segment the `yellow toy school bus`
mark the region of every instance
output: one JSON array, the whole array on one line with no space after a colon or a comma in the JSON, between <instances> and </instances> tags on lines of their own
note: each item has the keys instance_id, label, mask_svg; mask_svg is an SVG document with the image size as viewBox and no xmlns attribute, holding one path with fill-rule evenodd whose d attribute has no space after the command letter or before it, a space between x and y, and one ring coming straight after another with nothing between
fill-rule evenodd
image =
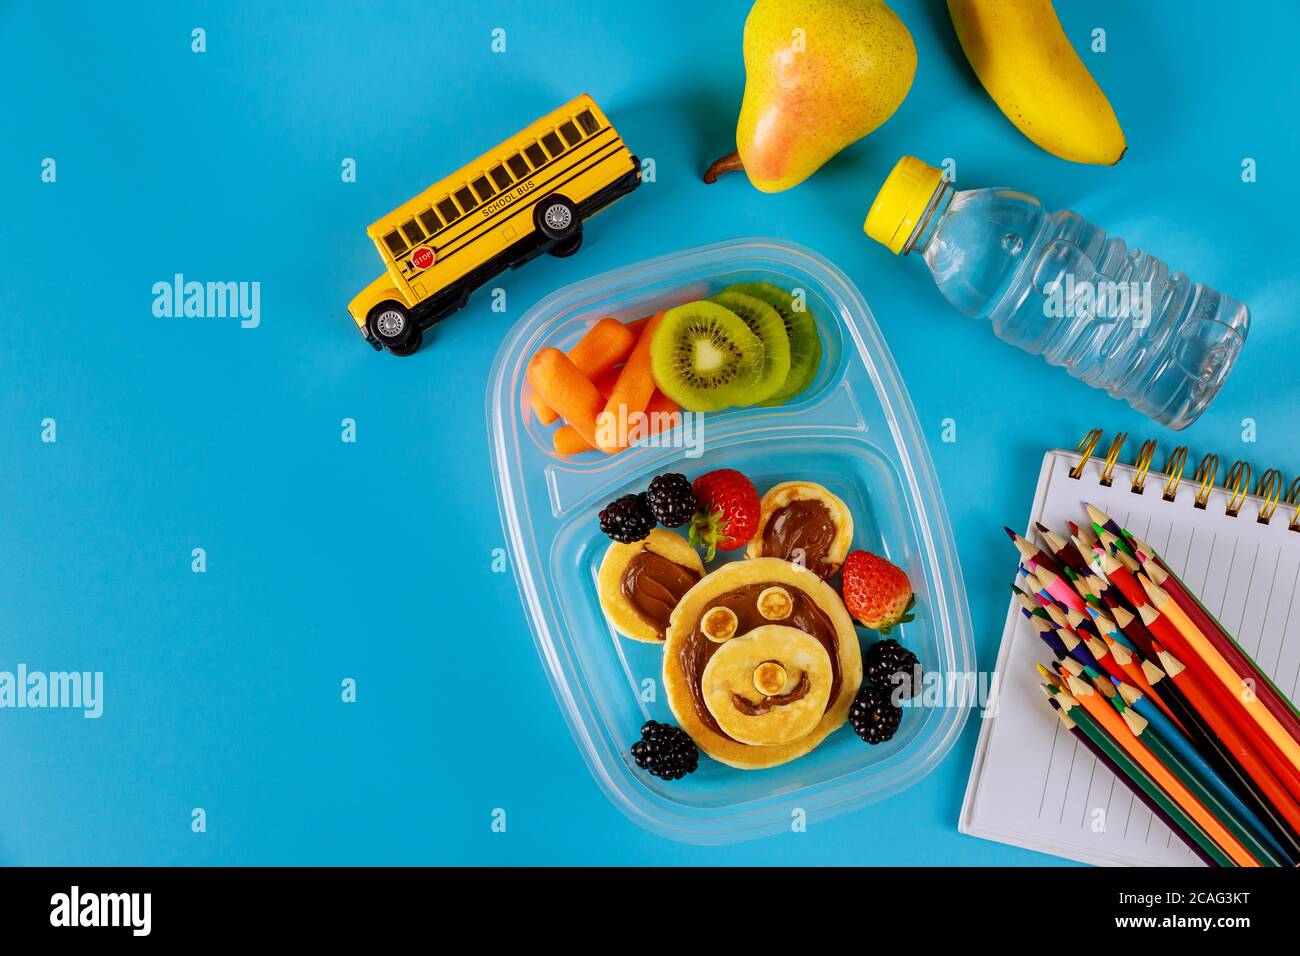
<instances>
[{"instance_id":1,"label":"yellow toy school bus","mask_svg":"<svg viewBox=\"0 0 1300 956\"><path fill-rule=\"evenodd\" d=\"M423 330L465 305L471 291L508 267L515 268L547 251L556 256L571 256L582 244L582 221L640 185L640 164L589 95L583 94L539 120L373 223L367 230L387 270L349 303L349 313L367 341L377 350L384 348L397 355L411 355L421 346Z\"/></svg>"}]
</instances>

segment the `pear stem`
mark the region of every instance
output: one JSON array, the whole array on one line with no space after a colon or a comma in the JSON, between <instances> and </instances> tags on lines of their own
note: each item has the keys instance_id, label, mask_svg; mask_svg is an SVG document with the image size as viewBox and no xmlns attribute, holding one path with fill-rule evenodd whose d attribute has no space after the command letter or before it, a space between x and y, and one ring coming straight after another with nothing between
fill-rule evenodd
<instances>
[{"instance_id":1,"label":"pear stem","mask_svg":"<svg viewBox=\"0 0 1300 956\"><path fill-rule=\"evenodd\" d=\"M738 152L733 152L718 159L711 164L704 174L703 179L706 184L713 184L719 176L732 172L745 169Z\"/></svg>"}]
</instances>

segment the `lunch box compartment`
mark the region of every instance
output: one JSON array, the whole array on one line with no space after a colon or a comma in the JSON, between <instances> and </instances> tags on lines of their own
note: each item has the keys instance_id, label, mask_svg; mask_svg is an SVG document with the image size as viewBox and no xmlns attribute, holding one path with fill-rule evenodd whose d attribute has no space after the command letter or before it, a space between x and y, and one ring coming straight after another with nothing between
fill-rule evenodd
<instances>
[{"instance_id":1,"label":"lunch box compartment","mask_svg":"<svg viewBox=\"0 0 1300 956\"><path fill-rule=\"evenodd\" d=\"M532 308L507 336L490 374L487 403L494 473L508 545L526 616L561 710L594 777L613 802L635 822L667 837L697 843L724 843L788 830L795 808L814 820L873 802L907 787L933 769L955 742L968 713L961 700L905 709L898 735L882 745L868 746L846 724L805 757L765 771L737 770L701 755L699 771L675 782L657 779L636 767L628 752L646 719L676 723L662 691L662 646L619 637L598 605L596 574L609 541L599 530L596 512L614 497L643 490L655 474L679 470L691 477L716 468L737 468L753 480L760 494L781 481L806 480L822 484L845 501L854 519L854 546L883 555L907 571L916 592L915 618L892 634L917 655L928 672L947 682L973 671L974 653L964 591L946 513L910 401L864 299L840 272L810 250L772 239L737 239L639 263L560 290ZM570 460L554 454L550 433L529 410L523 370L541 346L571 347L595 321L608 315L627 321L752 280L802 291L822 335L824 361L807 391L783 407L734 409L704 416L697 458L694 447L638 446L611 457L593 453ZM737 551L719 554L707 570L744 556ZM881 635L860 628L863 649Z\"/></svg>"}]
</instances>

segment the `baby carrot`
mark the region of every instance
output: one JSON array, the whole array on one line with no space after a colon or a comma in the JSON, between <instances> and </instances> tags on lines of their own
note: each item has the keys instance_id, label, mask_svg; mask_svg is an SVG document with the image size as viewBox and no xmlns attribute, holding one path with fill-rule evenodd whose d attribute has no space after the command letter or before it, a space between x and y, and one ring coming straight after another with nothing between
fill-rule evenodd
<instances>
[{"instance_id":1,"label":"baby carrot","mask_svg":"<svg viewBox=\"0 0 1300 956\"><path fill-rule=\"evenodd\" d=\"M563 425L553 434L553 444L557 453L566 456L576 455L592 450L592 446L585 441L575 428L569 425ZM616 383L621 370L618 366L608 370L596 377L593 383L602 397L607 399Z\"/></svg>"},{"instance_id":2,"label":"baby carrot","mask_svg":"<svg viewBox=\"0 0 1300 956\"><path fill-rule=\"evenodd\" d=\"M593 383L603 398L607 400L613 390L621 372L621 366L607 370L592 379Z\"/></svg>"},{"instance_id":3,"label":"baby carrot","mask_svg":"<svg viewBox=\"0 0 1300 956\"><path fill-rule=\"evenodd\" d=\"M646 417L645 427L634 429L630 441L638 441L647 436L652 436L662 431L675 429L681 421L678 405L656 388L647 404L645 411Z\"/></svg>"},{"instance_id":4,"label":"baby carrot","mask_svg":"<svg viewBox=\"0 0 1300 956\"><path fill-rule=\"evenodd\" d=\"M567 457L577 455L592 450L592 446L586 442L574 427L570 425L564 425L553 434L553 445L556 452L561 455Z\"/></svg>"},{"instance_id":5,"label":"baby carrot","mask_svg":"<svg viewBox=\"0 0 1300 956\"><path fill-rule=\"evenodd\" d=\"M646 323L604 407L602 415L603 426L597 432L598 447L603 451L611 454L625 448L629 440L628 425L632 414L645 411L656 386L651 371L651 339L664 314L659 312Z\"/></svg>"},{"instance_id":6,"label":"baby carrot","mask_svg":"<svg viewBox=\"0 0 1300 956\"><path fill-rule=\"evenodd\" d=\"M636 441L646 436L652 436L662 431L674 429L680 422L679 408L672 400L656 389L645 409L646 420L644 428L638 426L629 437L629 441ZM585 442L575 428L566 425L557 430L552 438L556 452L565 456L577 455L592 450L592 446Z\"/></svg>"},{"instance_id":7,"label":"baby carrot","mask_svg":"<svg viewBox=\"0 0 1300 956\"><path fill-rule=\"evenodd\" d=\"M615 319L607 317L600 320L567 353L570 360L587 378L594 379L603 372L626 359L635 346L637 339L636 333ZM534 391L530 398L533 409L542 425L549 425L560 416Z\"/></svg>"},{"instance_id":8,"label":"baby carrot","mask_svg":"<svg viewBox=\"0 0 1300 956\"><path fill-rule=\"evenodd\" d=\"M548 406L572 425L589 445L595 446L597 416L605 403L595 385L581 372L566 354L554 348L543 348L537 352L529 362L526 373L528 382Z\"/></svg>"}]
</instances>

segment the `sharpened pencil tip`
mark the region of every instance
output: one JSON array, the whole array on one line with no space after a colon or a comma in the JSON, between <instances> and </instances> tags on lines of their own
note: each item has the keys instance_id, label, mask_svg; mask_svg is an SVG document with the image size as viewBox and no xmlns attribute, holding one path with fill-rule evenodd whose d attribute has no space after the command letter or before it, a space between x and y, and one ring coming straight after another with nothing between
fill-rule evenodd
<instances>
[{"instance_id":1,"label":"sharpened pencil tip","mask_svg":"<svg viewBox=\"0 0 1300 956\"><path fill-rule=\"evenodd\" d=\"M1008 535L1010 539L1014 541L1018 539L1018 534L1008 527L1004 525L1003 531Z\"/></svg>"},{"instance_id":2,"label":"sharpened pencil tip","mask_svg":"<svg viewBox=\"0 0 1300 956\"><path fill-rule=\"evenodd\" d=\"M1110 517L1104 512L1089 503L1086 503L1086 508L1091 519L1099 525L1105 525L1110 521Z\"/></svg>"}]
</instances>

